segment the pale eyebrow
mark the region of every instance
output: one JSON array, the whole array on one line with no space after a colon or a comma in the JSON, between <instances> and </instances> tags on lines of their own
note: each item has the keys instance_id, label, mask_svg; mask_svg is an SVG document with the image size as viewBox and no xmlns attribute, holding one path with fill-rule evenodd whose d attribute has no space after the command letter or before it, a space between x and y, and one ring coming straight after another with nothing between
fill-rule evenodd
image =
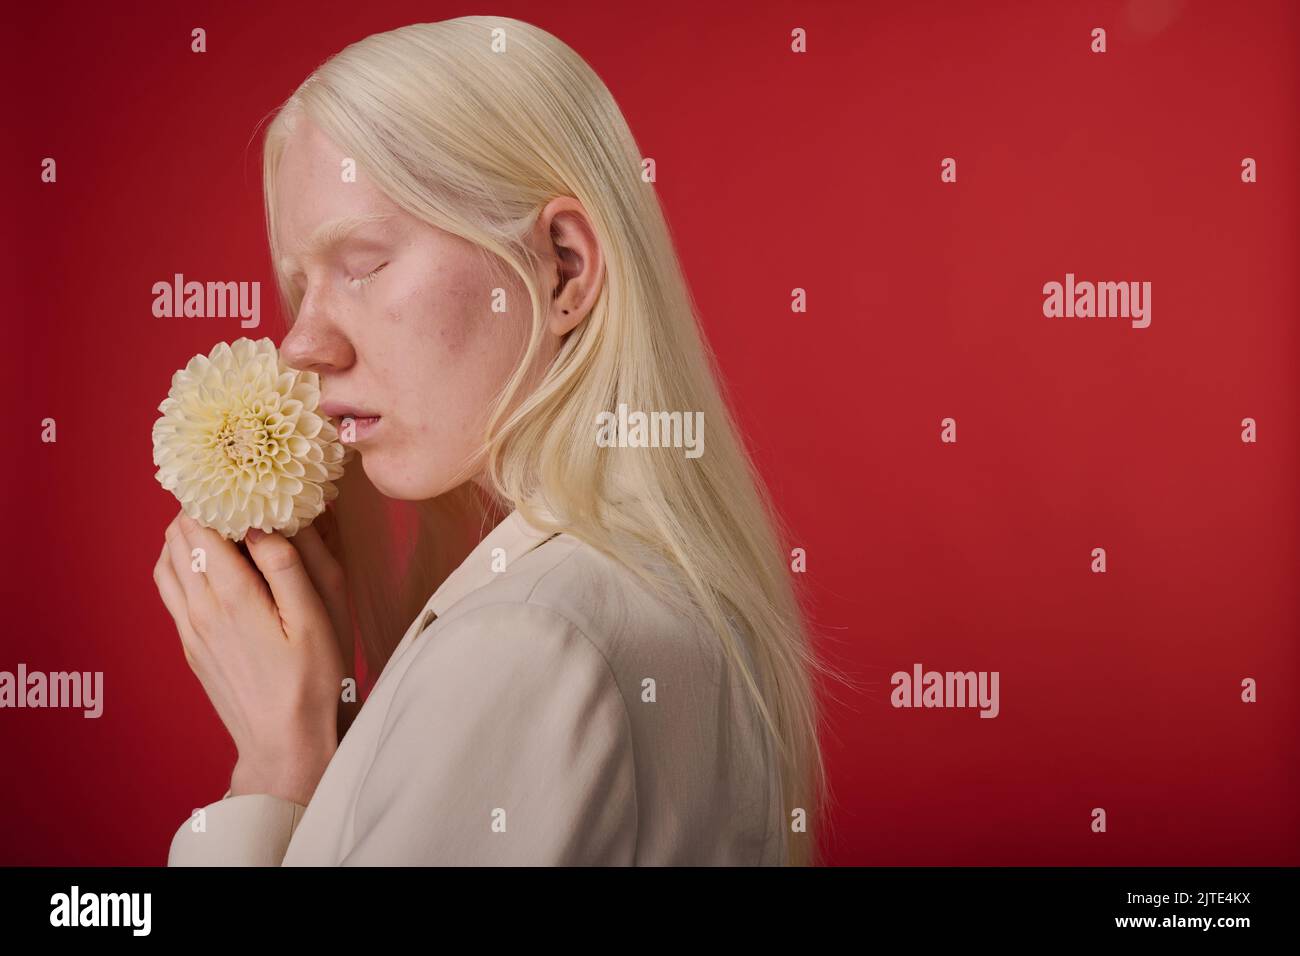
<instances>
[{"instance_id":1,"label":"pale eyebrow","mask_svg":"<svg viewBox=\"0 0 1300 956\"><path fill-rule=\"evenodd\" d=\"M370 223L384 221L391 218L387 215L375 214L364 216L347 216L328 221L320 225L308 240L305 247L305 252L308 257L319 255L343 242L355 230ZM281 269L286 272L293 271L297 264L297 259L291 254L285 254L280 259Z\"/></svg>"}]
</instances>

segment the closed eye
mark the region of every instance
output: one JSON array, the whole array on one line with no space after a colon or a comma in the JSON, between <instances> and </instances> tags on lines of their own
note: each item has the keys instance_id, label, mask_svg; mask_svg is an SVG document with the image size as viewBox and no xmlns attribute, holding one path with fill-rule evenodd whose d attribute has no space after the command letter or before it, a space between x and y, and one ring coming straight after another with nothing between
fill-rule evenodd
<instances>
[{"instance_id":1,"label":"closed eye","mask_svg":"<svg viewBox=\"0 0 1300 956\"><path fill-rule=\"evenodd\" d=\"M356 286L363 286L373 282L375 278L389 263L385 262L380 265L366 275L358 278L348 280Z\"/></svg>"}]
</instances>

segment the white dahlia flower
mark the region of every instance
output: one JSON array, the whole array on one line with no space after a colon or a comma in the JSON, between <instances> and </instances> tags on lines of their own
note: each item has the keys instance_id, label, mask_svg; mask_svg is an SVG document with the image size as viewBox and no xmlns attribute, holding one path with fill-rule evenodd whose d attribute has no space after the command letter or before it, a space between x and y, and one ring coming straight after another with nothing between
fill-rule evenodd
<instances>
[{"instance_id":1,"label":"white dahlia flower","mask_svg":"<svg viewBox=\"0 0 1300 956\"><path fill-rule=\"evenodd\" d=\"M240 339L231 344L219 343L207 356L197 355L173 376L169 394L157 409L163 414L153 425L153 459L161 485L176 496L186 514L232 541L242 541L249 528L292 536L315 519L338 494L335 484L351 454L339 441L336 425L316 411L320 398L318 374L286 367L271 339Z\"/></svg>"}]
</instances>

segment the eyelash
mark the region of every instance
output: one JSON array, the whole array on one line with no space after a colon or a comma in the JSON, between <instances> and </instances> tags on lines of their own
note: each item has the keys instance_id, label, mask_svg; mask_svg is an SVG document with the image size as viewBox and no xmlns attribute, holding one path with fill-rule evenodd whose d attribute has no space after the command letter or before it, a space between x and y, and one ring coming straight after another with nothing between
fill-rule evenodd
<instances>
[{"instance_id":1,"label":"eyelash","mask_svg":"<svg viewBox=\"0 0 1300 956\"><path fill-rule=\"evenodd\" d=\"M354 283L359 286L363 286L373 282L376 276L386 267L388 263L383 263L375 269L365 276L351 280Z\"/></svg>"}]
</instances>

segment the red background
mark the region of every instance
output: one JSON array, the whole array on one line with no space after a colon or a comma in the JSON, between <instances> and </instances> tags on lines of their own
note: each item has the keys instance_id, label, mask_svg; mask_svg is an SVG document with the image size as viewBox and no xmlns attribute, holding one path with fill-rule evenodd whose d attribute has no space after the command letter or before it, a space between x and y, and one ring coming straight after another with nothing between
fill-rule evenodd
<instances>
[{"instance_id":1,"label":"red background","mask_svg":"<svg viewBox=\"0 0 1300 956\"><path fill-rule=\"evenodd\" d=\"M837 802L822 841L837 864L1300 864L1297 676L1297 221L1298 5L1275 3L542 4L497 2L491 12L529 20L565 39L606 79L658 174L657 187L752 448L809 559L807 573L822 652L863 688L829 700L825 749ZM2 670L104 670L105 716L89 721L73 710L0 710L0 864L160 864L186 815L225 792L234 749L186 663L150 576L174 502L154 481L148 434L173 370L217 341L246 334L235 319L154 319L151 284L172 277L263 282L263 333L280 337L261 213L258 124L325 56L372 32L481 11L479 3L27 4L11 12L3 69L15 116L4 153L8 228L6 559ZM1001 716L980 720L972 710L893 710L888 676L912 666L1001 672ZM1080 279L1152 281L1153 324L1043 317L1041 286L1071 271ZM940 444L939 421L957 418L959 443ZM1109 52L1089 52L1092 27L1108 28ZM790 313L792 288L808 289L809 313ZM794 26L808 30L808 54L788 51ZM958 183L940 183L939 161L957 158ZM1092 548L1107 548L1109 572L1090 573ZM1107 808L1108 833L1090 832L1091 808ZM208 53L190 53L192 27L207 29ZM39 181L44 156L57 158L58 184ZM1258 184L1239 181L1244 156L1258 160ZM1258 704L1239 701L1245 676L1259 681ZM1258 444L1240 442L1245 416L1259 421ZM44 417L58 420L58 443L40 443Z\"/></svg>"}]
</instances>

